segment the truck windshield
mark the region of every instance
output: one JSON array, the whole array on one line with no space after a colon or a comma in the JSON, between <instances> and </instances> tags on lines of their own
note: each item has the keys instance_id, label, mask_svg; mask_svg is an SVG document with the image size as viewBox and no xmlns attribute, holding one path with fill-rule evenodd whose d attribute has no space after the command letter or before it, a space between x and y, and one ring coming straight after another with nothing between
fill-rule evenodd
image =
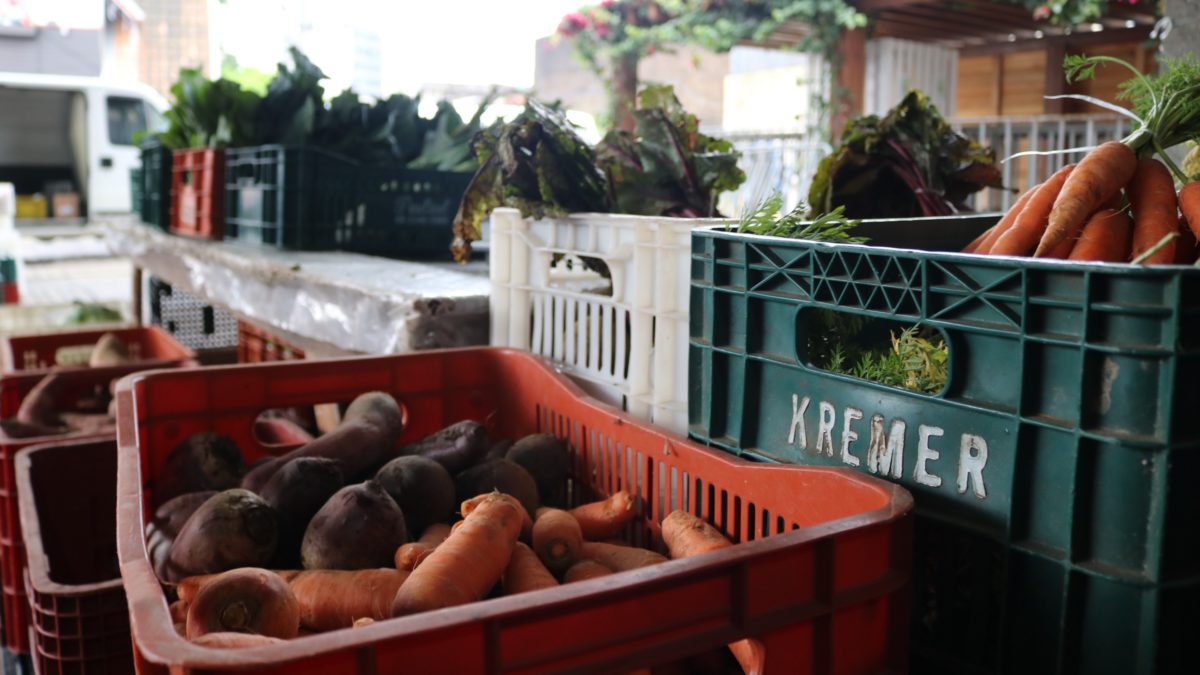
<instances>
[{"instance_id":1,"label":"truck windshield","mask_svg":"<svg viewBox=\"0 0 1200 675\"><path fill-rule=\"evenodd\" d=\"M107 102L108 132L110 142L114 145L134 146L134 136L147 128L145 105L141 99L121 97L108 97Z\"/></svg>"}]
</instances>

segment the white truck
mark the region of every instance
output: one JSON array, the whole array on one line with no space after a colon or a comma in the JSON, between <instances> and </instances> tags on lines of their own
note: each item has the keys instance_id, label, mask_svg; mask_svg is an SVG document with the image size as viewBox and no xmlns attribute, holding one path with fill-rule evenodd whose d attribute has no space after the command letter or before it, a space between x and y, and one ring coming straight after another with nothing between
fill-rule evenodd
<instances>
[{"instance_id":1,"label":"white truck","mask_svg":"<svg viewBox=\"0 0 1200 675\"><path fill-rule=\"evenodd\" d=\"M118 83L100 78L0 72L0 183L13 183L18 197L18 219L37 218L83 219L106 213L128 213L131 209L131 169L140 165L140 152L134 141L137 133L147 129L161 131L167 126L162 114L168 103L150 87L135 83Z\"/></svg>"}]
</instances>

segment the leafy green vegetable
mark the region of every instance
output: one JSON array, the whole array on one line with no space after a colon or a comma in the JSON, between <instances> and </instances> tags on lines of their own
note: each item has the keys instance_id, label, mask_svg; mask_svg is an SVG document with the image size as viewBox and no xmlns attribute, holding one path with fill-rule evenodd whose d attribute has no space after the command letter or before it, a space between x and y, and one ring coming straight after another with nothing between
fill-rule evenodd
<instances>
[{"instance_id":1,"label":"leafy green vegetable","mask_svg":"<svg viewBox=\"0 0 1200 675\"><path fill-rule=\"evenodd\" d=\"M64 325L101 324L119 323L124 320L121 312L102 304L77 301L73 301L74 309L63 321Z\"/></svg>"},{"instance_id":2,"label":"leafy green vegetable","mask_svg":"<svg viewBox=\"0 0 1200 675\"><path fill-rule=\"evenodd\" d=\"M592 150L575 132L563 114L535 100L530 100L521 114L501 128L484 130L475 139L472 147L480 166L464 196L453 226L456 238L453 249L458 260L465 261L470 255L470 241L480 239L482 221L496 206L518 207L524 215L534 217L561 216L570 212L607 211L609 207L606 177L598 167Z\"/></svg>"},{"instance_id":3,"label":"leafy green vegetable","mask_svg":"<svg viewBox=\"0 0 1200 675\"><path fill-rule=\"evenodd\" d=\"M818 310L810 314L808 360L815 366L829 371L928 394L936 394L944 388L948 378L948 348L940 334L931 329L912 325L897 331L888 329L889 322L827 310ZM886 343L880 345L873 337L881 333L888 328Z\"/></svg>"},{"instance_id":4,"label":"leafy green vegetable","mask_svg":"<svg viewBox=\"0 0 1200 675\"><path fill-rule=\"evenodd\" d=\"M597 161L608 177L610 193L617 210L622 213L687 217L710 217L717 215L715 204L719 192L736 189L746 178L737 165L739 155L730 142L699 133L699 120L683 108L670 85L647 86L640 94L638 110L634 111L635 135L619 130L610 131L596 149Z\"/></svg>"},{"instance_id":5,"label":"leafy green vegetable","mask_svg":"<svg viewBox=\"0 0 1200 675\"><path fill-rule=\"evenodd\" d=\"M860 221L846 218L843 213L844 208L840 206L829 213L820 215L815 219L809 219L806 214L808 206L801 204L791 211L781 216L782 206L782 197L778 194L773 194L740 218L737 231L744 233L818 241L849 243L864 243L869 240L865 237L852 235L851 231L859 225Z\"/></svg>"},{"instance_id":6,"label":"leafy green vegetable","mask_svg":"<svg viewBox=\"0 0 1200 675\"><path fill-rule=\"evenodd\" d=\"M421 154L408 163L408 167L452 171L473 171L479 166L471 150L471 141L482 129L482 115L495 99L496 95L494 91L484 98L470 119L464 122L461 117L450 103L445 101L439 102L437 113L432 121L431 128L427 130L423 142Z\"/></svg>"},{"instance_id":7,"label":"leafy green vegetable","mask_svg":"<svg viewBox=\"0 0 1200 675\"><path fill-rule=\"evenodd\" d=\"M270 82L267 92L255 114L255 128L258 144L304 144L317 126L317 117L324 108L324 90L320 83L327 76L297 48L292 47L288 50L295 67L290 69L283 63L279 64L276 76Z\"/></svg>"},{"instance_id":8,"label":"leafy green vegetable","mask_svg":"<svg viewBox=\"0 0 1200 675\"><path fill-rule=\"evenodd\" d=\"M821 160L808 197L813 216L830 213L844 205L846 215L853 218L868 218L946 215L966 209L965 199L985 187L1001 187L1001 173L996 165L993 151L954 131L924 94L913 90L883 118L872 115L852 120L843 133L841 144L832 154Z\"/></svg>"},{"instance_id":9,"label":"leafy green vegetable","mask_svg":"<svg viewBox=\"0 0 1200 675\"><path fill-rule=\"evenodd\" d=\"M170 149L210 147L230 147L253 143L253 122L255 110L261 99L256 95L242 89L234 82L224 79L210 81L197 69L181 69L179 80L170 88L176 103L164 114L170 125L160 138L161 142Z\"/></svg>"}]
</instances>

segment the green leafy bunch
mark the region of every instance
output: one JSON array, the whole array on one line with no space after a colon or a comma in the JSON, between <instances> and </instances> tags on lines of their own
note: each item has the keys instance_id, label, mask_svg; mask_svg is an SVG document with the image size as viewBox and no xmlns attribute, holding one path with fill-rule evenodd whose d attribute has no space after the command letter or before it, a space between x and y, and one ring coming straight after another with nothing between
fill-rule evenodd
<instances>
[{"instance_id":1,"label":"green leafy bunch","mask_svg":"<svg viewBox=\"0 0 1200 675\"><path fill-rule=\"evenodd\" d=\"M181 69L179 80L170 87L175 104L164 114L170 126L159 138L163 145L171 149L214 147L231 147L250 144L254 141L254 116L261 99L254 93L244 90L235 82L223 78L213 81L206 78L199 69Z\"/></svg>"},{"instance_id":2,"label":"green leafy bunch","mask_svg":"<svg viewBox=\"0 0 1200 675\"><path fill-rule=\"evenodd\" d=\"M889 330L889 343L885 346L862 346L862 336L876 323L872 319L825 310L817 312L816 324L810 325L810 361L816 366L833 372L925 394L937 394L944 388L948 378L949 350L941 336L931 329L911 325L897 333Z\"/></svg>"},{"instance_id":3,"label":"green leafy bunch","mask_svg":"<svg viewBox=\"0 0 1200 675\"><path fill-rule=\"evenodd\" d=\"M744 233L817 241L844 243L866 243L868 238L851 234L861 221L845 218L842 206L812 219L807 217L808 206L802 203L788 213L780 215L783 204L782 197L777 193L764 200L740 218L737 230Z\"/></svg>"},{"instance_id":4,"label":"green leafy bunch","mask_svg":"<svg viewBox=\"0 0 1200 675\"><path fill-rule=\"evenodd\" d=\"M607 176L610 198L619 213L689 217L711 217L717 214L715 204L720 192L734 190L745 181L745 173L736 165L740 155L729 141L708 136L699 131L699 119L684 109L670 86L656 85L644 88L639 95L639 105L634 114L635 134L611 129L596 149L597 162Z\"/></svg>"}]
</instances>

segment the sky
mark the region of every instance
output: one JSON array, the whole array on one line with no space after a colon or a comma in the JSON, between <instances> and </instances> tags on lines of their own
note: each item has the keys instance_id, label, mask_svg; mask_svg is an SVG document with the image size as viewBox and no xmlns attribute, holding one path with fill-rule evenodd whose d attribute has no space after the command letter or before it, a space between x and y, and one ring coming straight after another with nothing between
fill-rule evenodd
<instances>
[{"instance_id":1,"label":"sky","mask_svg":"<svg viewBox=\"0 0 1200 675\"><path fill-rule=\"evenodd\" d=\"M529 88L533 83L536 40L553 33L562 16L589 2L585 0L396 0L387 3L376 0L227 0L223 5L213 4L218 15L218 41L244 65L270 71L282 57L288 41L279 16L294 14L297 6L316 21L336 21L368 27L380 31L383 45L383 90L415 93L424 83L483 85L498 84Z\"/></svg>"}]
</instances>

